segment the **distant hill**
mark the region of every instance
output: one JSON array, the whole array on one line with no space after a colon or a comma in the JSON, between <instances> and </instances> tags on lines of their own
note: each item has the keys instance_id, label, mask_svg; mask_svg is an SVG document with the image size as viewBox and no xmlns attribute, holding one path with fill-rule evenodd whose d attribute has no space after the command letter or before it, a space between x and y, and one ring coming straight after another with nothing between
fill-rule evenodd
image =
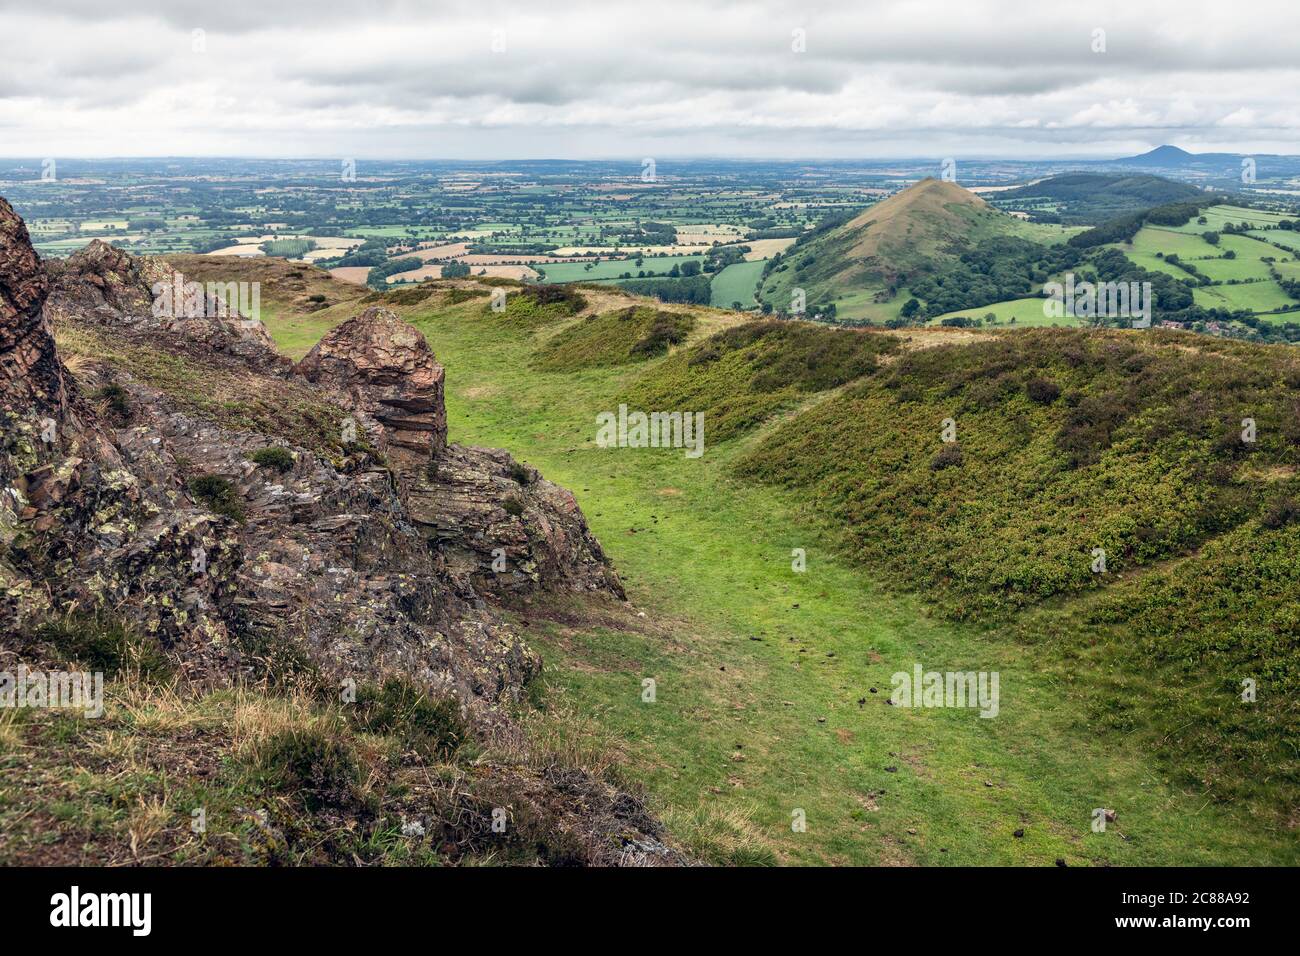
<instances>
[{"instance_id":1,"label":"distant hill","mask_svg":"<svg viewBox=\"0 0 1300 956\"><path fill-rule=\"evenodd\" d=\"M788 310L794 289L804 289L810 315L815 315L819 305L836 303L839 316L883 318L872 314L872 304L888 302L897 290L915 276L931 271L935 264L951 260L981 240L1002 235L1023 235L1034 227L993 208L981 198L954 183L928 177L843 222L815 232L773 263L761 282L760 300L780 311ZM850 312L841 302L848 301Z\"/></svg>"},{"instance_id":2,"label":"distant hill","mask_svg":"<svg viewBox=\"0 0 1300 956\"><path fill-rule=\"evenodd\" d=\"M1041 218L1072 224L1095 224L1116 216L1170 203L1195 201L1205 198L1205 193L1197 187L1150 174L1106 173L1069 173L997 194L995 201L998 205L1026 210Z\"/></svg>"},{"instance_id":3,"label":"distant hill","mask_svg":"<svg viewBox=\"0 0 1300 956\"><path fill-rule=\"evenodd\" d=\"M1114 163L1120 165L1170 169L1183 167L1216 166L1235 163L1240 158L1238 154L1228 153L1192 153L1171 145L1162 145L1137 156L1115 160Z\"/></svg>"}]
</instances>

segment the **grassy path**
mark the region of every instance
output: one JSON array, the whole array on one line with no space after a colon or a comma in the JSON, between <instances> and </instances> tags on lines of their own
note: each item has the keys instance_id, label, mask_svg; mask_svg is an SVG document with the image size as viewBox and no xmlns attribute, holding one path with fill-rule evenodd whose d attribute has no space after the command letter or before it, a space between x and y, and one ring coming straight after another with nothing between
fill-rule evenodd
<instances>
[{"instance_id":1,"label":"grassy path","mask_svg":"<svg viewBox=\"0 0 1300 956\"><path fill-rule=\"evenodd\" d=\"M776 492L732 481L725 470L738 445L710 446L701 460L687 460L680 451L596 449L594 414L615 407L620 384L634 369L544 374L528 367L534 343L482 316L472 302L441 313L406 309L446 367L452 441L506 447L573 491L628 586L629 597L647 613L645 632L556 624L531 631L555 683L622 743L629 775L644 784L677 833L709 858L740 860L771 858L788 863L905 864L1208 864L1297 862L1295 834L1275 832L1196 793L1174 789L1120 736L1093 731L1059 669L1034 658L1044 650L932 619L917 600L883 592L867 574L839 563L819 543L815 519ZM990 720L969 709L902 709L887 705L891 674L919 662L928 670L999 671L1001 712ZM1091 832L1091 812L1101 806L1119 811L1105 833ZM793 548L807 549L807 572L791 571ZM656 702L642 702L642 679L656 680ZM806 832L791 830L796 810L806 814Z\"/></svg>"}]
</instances>

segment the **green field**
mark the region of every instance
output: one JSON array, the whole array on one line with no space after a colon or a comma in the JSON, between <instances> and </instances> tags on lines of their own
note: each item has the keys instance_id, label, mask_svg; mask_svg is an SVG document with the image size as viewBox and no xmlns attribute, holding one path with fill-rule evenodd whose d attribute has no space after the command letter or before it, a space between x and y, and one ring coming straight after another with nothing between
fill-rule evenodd
<instances>
[{"instance_id":1,"label":"green field","mask_svg":"<svg viewBox=\"0 0 1300 956\"><path fill-rule=\"evenodd\" d=\"M711 286L711 304L716 307L729 308L737 301L747 308L755 304L754 291L764 265L762 260L736 263L726 267L714 277Z\"/></svg>"},{"instance_id":2,"label":"green field","mask_svg":"<svg viewBox=\"0 0 1300 956\"><path fill-rule=\"evenodd\" d=\"M607 259L592 263L548 263L541 266L545 271L545 282L550 283L565 283L619 278L629 271L634 278L640 270L646 272L648 277L666 275L675 265L679 267L686 262L702 263L705 257L698 255L681 256L645 257L640 267L636 265L635 260Z\"/></svg>"},{"instance_id":3,"label":"green field","mask_svg":"<svg viewBox=\"0 0 1300 956\"><path fill-rule=\"evenodd\" d=\"M991 313L995 318L994 324L1019 327L1074 327L1082 324L1077 318L1071 317L1052 318L1044 314L1044 299L1040 297L1028 297L996 303L971 309L960 310L940 316L930 321L929 325L940 325L944 320L962 316L974 319L982 318Z\"/></svg>"},{"instance_id":4,"label":"green field","mask_svg":"<svg viewBox=\"0 0 1300 956\"><path fill-rule=\"evenodd\" d=\"M1286 214L1227 205L1211 206L1201 212L1208 222L1202 224L1198 222L1199 217L1194 217L1186 224L1176 227L1161 227L1167 229L1198 234L1207 231L1220 231L1228 221L1238 225L1242 222L1261 225L1272 225L1285 218L1295 218Z\"/></svg>"},{"instance_id":5,"label":"green field","mask_svg":"<svg viewBox=\"0 0 1300 956\"><path fill-rule=\"evenodd\" d=\"M1289 296L1275 282L1271 281L1199 287L1192 292L1196 303L1206 308L1214 308L1263 312L1299 304Z\"/></svg>"}]
</instances>

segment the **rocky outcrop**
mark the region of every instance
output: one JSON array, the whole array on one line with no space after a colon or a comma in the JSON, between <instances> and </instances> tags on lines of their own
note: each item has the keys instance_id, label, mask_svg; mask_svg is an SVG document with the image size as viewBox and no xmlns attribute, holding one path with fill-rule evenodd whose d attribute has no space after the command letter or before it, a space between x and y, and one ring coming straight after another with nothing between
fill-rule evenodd
<instances>
[{"instance_id":1,"label":"rocky outcrop","mask_svg":"<svg viewBox=\"0 0 1300 956\"><path fill-rule=\"evenodd\" d=\"M597 539L591 534L573 493L544 479L535 468L518 462L505 450L470 448L453 445L445 451L435 475L419 482L410 493L410 513L446 558L449 572L463 590L473 590L505 599L524 597L537 592L605 592L624 599L624 592Z\"/></svg>"},{"instance_id":2,"label":"rocky outcrop","mask_svg":"<svg viewBox=\"0 0 1300 956\"><path fill-rule=\"evenodd\" d=\"M351 404L379 427L372 436L374 443L403 475L414 477L431 471L447 444L447 426L444 399L444 369L436 361L423 335L389 310L373 307L330 331L294 369L313 383L324 383L347 394Z\"/></svg>"},{"instance_id":3,"label":"rocky outcrop","mask_svg":"<svg viewBox=\"0 0 1300 956\"><path fill-rule=\"evenodd\" d=\"M6 406L27 414L61 412L66 400L63 368L58 361L42 308L48 289L48 280L31 245L26 226L6 201L0 198L0 391Z\"/></svg>"},{"instance_id":4,"label":"rocky outcrop","mask_svg":"<svg viewBox=\"0 0 1300 956\"><path fill-rule=\"evenodd\" d=\"M571 495L501 452L447 445L442 372L421 335L389 313L372 309L331 333L295 370L276 353L262 325L236 314L170 313L157 307L161 288L181 288L184 280L165 264L133 257L100 242L47 269L37 258L20 218L0 199L0 653L11 656L32 625L69 614L106 614L154 640L187 676L216 684L264 676L279 662L303 663L334 681L376 682L399 673L437 696L455 699L471 725L487 737L516 734L504 705L518 700L541 662L489 600L542 589L623 592ZM575 782L536 778L547 799L563 802L569 785L599 795L603 811L573 810L571 825L591 837L589 862L677 861L651 820L627 817L625 796L579 774ZM73 376L60 361L50 325L81 341ZM496 548L507 554L504 572L491 567ZM347 440L349 422L365 440Z\"/></svg>"},{"instance_id":5,"label":"rocky outcrop","mask_svg":"<svg viewBox=\"0 0 1300 956\"><path fill-rule=\"evenodd\" d=\"M515 598L538 592L605 592L624 599L624 591L571 493L543 479L536 469L515 461L506 451L448 445L443 372L423 335L387 310L373 307L329 332L294 369L299 375L341 391L362 420L375 423L366 436L394 468L413 519L443 558L460 594Z\"/></svg>"},{"instance_id":6,"label":"rocky outcrop","mask_svg":"<svg viewBox=\"0 0 1300 956\"><path fill-rule=\"evenodd\" d=\"M204 353L216 352L235 355L250 363L270 368L288 365L257 315L245 315L240 310L241 302L260 307L260 289L243 288L237 283L200 283L191 281L161 260L133 256L97 239L65 260L52 262L47 267L52 283L45 311L52 324L67 321L99 324L139 338L167 336L175 346Z\"/></svg>"}]
</instances>

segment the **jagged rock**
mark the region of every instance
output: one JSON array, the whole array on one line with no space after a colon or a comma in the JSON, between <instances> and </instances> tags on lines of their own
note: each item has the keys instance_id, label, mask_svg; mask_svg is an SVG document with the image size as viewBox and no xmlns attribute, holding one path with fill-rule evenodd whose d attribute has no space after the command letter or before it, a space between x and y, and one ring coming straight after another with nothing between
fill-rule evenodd
<instances>
[{"instance_id":1,"label":"jagged rock","mask_svg":"<svg viewBox=\"0 0 1300 956\"><path fill-rule=\"evenodd\" d=\"M423 335L389 310L373 306L327 333L294 369L311 382L324 382L347 393L353 404L381 427L375 443L397 469L412 477L428 472L447 444L447 427L444 400L444 369L436 361Z\"/></svg>"},{"instance_id":2,"label":"jagged rock","mask_svg":"<svg viewBox=\"0 0 1300 956\"><path fill-rule=\"evenodd\" d=\"M241 314L238 303L252 296L241 296L237 283L200 283L186 280L183 275L161 260L130 255L97 239L62 262L52 262L47 267L53 281L46 312L52 322L87 321L115 328L138 337L168 335L174 342L208 351L234 354L251 363L269 368L289 365L290 361L279 353L264 325L255 317Z\"/></svg>"},{"instance_id":3,"label":"jagged rock","mask_svg":"<svg viewBox=\"0 0 1300 956\"><path fill-rule=\"evenodd\" d=\"M437 474L418 483L410 493L410 513L447 558L449 572L465 587L502 597L524 596L539 591L570 592L602 591L624 599L624 591L596 538L591 534L573 493L542 478L535 468L516 462L507 451L450 445L440 460Z\"/></svg>"},{"instance_id":4,"label":"jagged rock","mask_svg":"<svg viewBox=\"0 0 1300 956\"><path fill-rule=\"evenodd\" d=\"M42 267L19 217L0 199L0 652L9 652L31 624L71 610L106 611L157 642L187 675L212 682L238 680L285 652L340 680L378 681L395 672L459 702L467 719L486 734L518 733L501 704L518 700L541 661L485 598L549 588L623 593L571 495L502 452L447 446L442 371L421 335L391 314L373 309L335 331L292 373L261 327L238 316L173 314L155 308L159 285L179 281L171 267L96 243L64 262ZM590 851L593 862L681 862L660 842L654 821L627 818L619 792L600 790L606 810L575 809L573 823L603 848L616 827L625 849L617 858ZM294 410L315 425L355 418L359 430L377 439L376 452L306 428L294 439L270 432ZM60 363L49 324L90 336L95 346L78 354L75 377ZM584 776L569 781L538 778L546 798L562 802ZM93 399L111 385L127 411L116 417ZM195 495L199 477L227 490L225 505ZM273 446L288 468L260 467L251 456ZM504 546L510 572L489 575L492 550ZM252 411L220 417L232 396L246 398ZM175 367L200 370L201 381L156 371ZM134 374L125 354L144 355L144 373ZM56 420L54 433L42 433L44 415Z\"/></svg>"},{"instance_id":5,"label":"jagged rock","mask_svg":"<svg viewBox=\"0 0 1300 956\"><path fill-rule=\"evenodd\" d=\"M344 389L358 412L380 425L371 439L399 473L412 516L444 557L461 593L483 592L501 597L526 595L539 590L569 592L602 591L624 598L623 590L571 493L543 479L536 469L518 463L505 451L448 445L444 393L444 374L422 334L389 310L373 307L329 332L294 369L309 380Z\"/></svg>"},{"instance_id":6,"label":"jagged rock","mask_svg":"<svg viewBox=\"0 0 1300 956\"><path fill-rule=\"evenodd\" d=\"M0 198L0 396L10 410L21 415L61 412L66 403L64 375L42 309L48 290L48 281L30 241L26 227L6 200Z\"/></svg>"}]
</instances>

